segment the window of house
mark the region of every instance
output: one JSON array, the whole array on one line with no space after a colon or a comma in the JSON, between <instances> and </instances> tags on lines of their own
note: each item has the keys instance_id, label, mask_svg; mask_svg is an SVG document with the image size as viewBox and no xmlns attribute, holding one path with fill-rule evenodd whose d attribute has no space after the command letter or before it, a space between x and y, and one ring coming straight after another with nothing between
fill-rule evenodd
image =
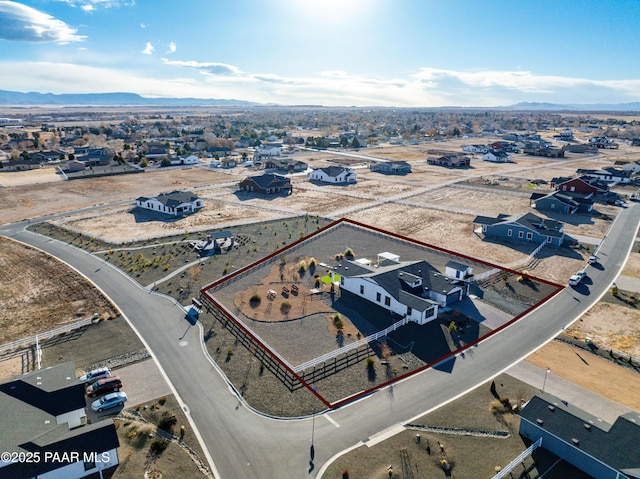
<instances>
[{"instance_id":1,"label":"window of house","mask_svg":"<svg viewBox=\"0 0 640 479\"><path fill-rule=\"evenodd\" d=\"M482 228L483 233L485 233L487 230L487 226L485 225L483 225Z\"/></svg>"},{"instance_id":2,"label":"window of house","mask_svg":"<svg viewBox=\"0 0 640 479\"><path fill-rule=\"evenodd\" d=\"M364 285L360 285L360 294L364 294Z\"/></svg>"},{"instance_id":3,"label":"window of house","mask_svg":"<svg viewBox=\"0 0 640 479\"><path fill-rule=\"evenodd\" d=\"M511 237L512 235L512 229L508 229L507 234L508 237Z\"/></svg>"},{"instance_id":4,"label":"window of house","mask_svg":"<svg viewBox=\"0 0 640 479\"><path fill-rule=\"evenodd\" d=\"M518 238L523 238L524 234L524 232L523 231L519 231L518 234Z\"/></svg>"},{"instance_id":5,"label":"window of house","mask_svg":"<svg viewBox=\"0 0 640 479\"><path fill-rule=\"evenodd\" d=\"M547 238L547 243L551 243L552 241L552 239L549 235Z\"/></svg>"},{"instance_id":6,"label":"window of house","mask_svg":"<svg viewBox=\"0 0 640 479\"><path fill-rule=\"evenodd\" d=\"M95 461L85 461L84 464L84 470L87 471L95 468L96 466L96 465Z\"/></svg>"},{"instance_id":7,"label":"window of house","mask_svg":"<svg viewBox=\"0 0 640 479\"><path fill-rule=\"evenodd\" d=\"M412 314L412 308L408 306L407 307L407 316L411 316Z\"/></svg>"},{"instance_id":8,"label":"window of house","mask_svg":"<svg viewBox=\"0 0 640 479\"><path fill-rule=\"evenodd\" d=\"M376 301L379 302L381 301L381 294L382 293L378 292L376 294Z\"/></svg>"},{"instance_id":9,"label":"window of house","mask_svg":"<svg viewBox=\"0 0 640 479\"><path fill-rule=\"evenodd\" d=\"M527 236L527 240L531 240L533 237L532 233L530 232L528 232L526 238Z\"/></svg>"},{"instance_id":10,"label":"window of house","mask_svg":"<svg viewBox=\"0 0 640 479\"><path fill-rule=\"evenodd\" d=\"M344 277L341 276L340 280L340 284L343 285L344 285Z\"/></svg>"},{"instance_id":11,"label":"window of house","mask_svg":"<svg viewBox=\"0 0 640 479\"><path fill-rule=\"evenodd\" d=\"M391 302L391 298L389 296L385 296L385 304L386 306L390 306Z\"/></svg>"},{"instance_id":12,"label":"window of house","mask_svg":"<svg viewBox=\"0 0 640 479\"><path fill-rule=\"evenodd\" d=\"M570 191L573 191L571 192L575 191L575 187L573 186L571 186L570 189Z\"/></svg>"}]
</instances>

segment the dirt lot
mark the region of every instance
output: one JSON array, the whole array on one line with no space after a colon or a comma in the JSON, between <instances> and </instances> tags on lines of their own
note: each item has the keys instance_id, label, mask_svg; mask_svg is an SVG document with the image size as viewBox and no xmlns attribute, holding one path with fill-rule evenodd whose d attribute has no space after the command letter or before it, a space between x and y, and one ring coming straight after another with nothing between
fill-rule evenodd
<instances>
[{"instance_id":1,"label":"dirt lot","mask_svg":"<svg viewBox=\"0 0 640 479\"><path fill-rule=\"evenodd\" d=\"M0 236L0 331L0 345L9 342L53 329L63 324L90 317L97 312L101 318L113 317L119 313L114 305L98 292L92 285L76 272L57 260L39 251Z\"/></svg>"},{"instance_id":2,"label":"dirt lot","mask_svg":"<svg viewBox=\"0 0 640 479\"><path fill-rule=\"evenodd\" d=\"M637 248L634 248L636 252L632 252L629 256L629 258L621 274L637 278L640 278L640 254Z\"/></svg>"},{"instance_id":3,"label":"dirt lot","mask_svg":"<svg viewBox=\"0 0 640 479\"><path fill-rule=\"evenodd\" d=\"M611 348L628 353L640 359L640 310L628 306L621 301L617 304L601 300L564 333L582 341L590 337L600 348ZM606 322L601 320L606 317Z\"/></svg>"},{"instance_id":4,"label":"dirt lot","mask_svg":"<svg viewBox=\"0 0 640 479\"><path fill-rule=\"evenodd\" d=\"M233 180L228 175L201 168L173 169L139 174L77 180L0 188L0 202L3 206L0 215L0 222L5 223L101 204L157 194L175 189L221 183Z\"/></svg>"},{"instance_id":5,"label":"dirt lot","mask_svg":"<svg viewBox=\"0 0 640 479\"><path fill-rule=\"evenodd\" d=\"M63 176L54 168L42 168L40 169L22 172L0 172L0 187L5 187L18 186L42 183L49 183L63 180Z\"/></svg>"}]
</instances>

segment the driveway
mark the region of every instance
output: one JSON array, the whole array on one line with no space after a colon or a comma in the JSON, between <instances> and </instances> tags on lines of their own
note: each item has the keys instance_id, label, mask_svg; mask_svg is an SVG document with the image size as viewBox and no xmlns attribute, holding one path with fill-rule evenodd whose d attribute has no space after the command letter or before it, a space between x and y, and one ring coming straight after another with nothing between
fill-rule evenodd
<instances>
[{"instance_id":1,"label":"driveway","mask_svg":"<svg viewBox=\"0 0 640 479\"><path fill-rule=\"evenodd\" d=\"M113 370L112 374L120 377L123 385L122 392L126 392L128 398L125 407L128 408L172 394L171 389L162 374L155 361L149 359L121 368ZM92 422L105 417L111 417L116 415L123 408L114 408L98 414L94 413L91 409L91 403L97 398L87 398L87 413L88 419Z\"/></svg>"},{"instance_id":2,"label":"driveway","mask_svg":"<svg viewBox=\"0 0 640 479\"><path fill-rule=\"evenodd\" d=\"M475 321L483 325L492 330L495 330L515 317L475 297L468 296L461 301L450 306L453 310L457 311Z\"/></svg>"}]
</instances>

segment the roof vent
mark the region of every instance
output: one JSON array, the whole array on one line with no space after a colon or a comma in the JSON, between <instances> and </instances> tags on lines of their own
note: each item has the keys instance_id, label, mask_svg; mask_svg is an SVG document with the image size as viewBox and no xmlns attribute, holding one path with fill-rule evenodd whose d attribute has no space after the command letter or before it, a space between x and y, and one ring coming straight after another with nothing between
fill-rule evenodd
<instances>
[{"instance_id":1,"label":"roof vent","mask_svg":"<svg viewBox=\"0 0 640 479\"><path fill-rule=\"evenodd\" d=\"M571 438L573 439L571 440L574 445L579 446L579 439L575 438Z\"/></svg>"},{"instance_id":2,"label":"roof vent","mask_svg":"<svg viewBox=\"0 0 640 479\"><path fill-rule=\"evenodd\" d=\"M556 411L555 410L555 406L551 405L548 405L548 409L552 412Z\"/></svg>"},{"instance_id":3,"label":"roof vent","mask_svg":"<svg viewBox=\"0 0 640 479\"><path fill-rule=\"evenodd\" d=\"M538 425L542 426L544 422L543 420L538 418L536 421Z\"/></svg>"},{"instance_id":4,"label":"roof vent","mask_svg":"<svg viewBox=\"0 0 640 479\"><path fill-rule=\"evenodd\" d=\"M585 429L590 430L591 430L591 424L585 423L584 425Z\"/></svg>"}]
</instances>

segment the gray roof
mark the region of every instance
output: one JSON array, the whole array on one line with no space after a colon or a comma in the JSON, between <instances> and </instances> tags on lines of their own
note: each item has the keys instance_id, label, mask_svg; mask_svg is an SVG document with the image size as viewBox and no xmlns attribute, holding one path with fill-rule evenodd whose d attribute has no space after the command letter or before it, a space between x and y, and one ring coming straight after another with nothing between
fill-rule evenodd
<instances>
[{"instance_id":1,"label":"gray roof","mask_svg":"<svg viewBox=\"0 0 640 479\"><path fill-rule=\"evenodd\" d=\"M332 166L316 169L322 171L331 177L336 177L348 169L344 167L340 166L332 165Z\"/></svg>"},{"instance_id":2,"label":"gray roof","mask_svg":"<svg viewBox=\"0 0 640 479\"><path fill-rule=\"evenodd\" d=\"M636 412L628 413L617 418L612 426L546 392L533 397L520 412L520 416L542 429L572 445L575 438L578 442L576 448L617 470L622 471L640 470L640 413Z\"/></svg>"},{"instance_id":3,"label":"gray roof","mask_svg":"<svg viewBox=\"0 0 640 479\"><path fill-rule=\"evenodd\" d=\"M279 175L269 173L261 175L250 177L246 179L252 181L262 188L281 188L290 186L290 179L286 177Z\"/></svg>"},{"instance_id":4,"label":"gray roof","mask_svg":"<svg viewBox=\"0 0 640 479\"><path fill-rule=\"evenodd\" d=\"M86 404L84 385L77 380L73 363L68 362L22 375L0 385L0 432L0 450L5 451L96 451L101 452L118 446L117 437L111 420L100 421L93 424L70 429L66 422L57 425L56 416L84 408ZM0 469L0 477L30 477L60 466L41 463L35 467L41 466L50 469L21 469L24 465L15 464ZM9 472L9 476L2 475Z\"/></svg>"},{"instance_id":5,"label":"gray roof","mask_svg":"<svg viewBox=\"0 0 640 479\"><path fill-rule=\"evenodd\" d=\"M163 193L152 198L154 198L162 204L170 208L173 208L182 204L187 203L191 203L199 199L199 197L188 191L182 191L177 190L167 193ZM152 199L148 197L140 197L136 200L141 201L146 201Z\"/></svg>"},{"instance_id":6,"label":"gray roof","mask_svg":"<svg viewBox=\"0 0 640 479\"><path fill-rule=\"evenodd\" d=\"M546 236L559 237L563 236L562 228L564 223L549 219L544 219L532 213L525 213L523 214L510 216L500 215L496 218L481 216L477 216L473 221L474 224L486 225L509 224L517 224L539 234Z\"/></svg>"},{"instance_id":7,"label":"gray roof","mask_svg":"<svg viewBox=\"0 0 640 479\"><path fill-rule=\"evenodd\" d=\"M390 261L386 265L382 265L378 268L371 268L349 261L343 262L336 268L336 272L346 277L366 277L371 279L397 300L404 303L401 297L401 292L406 292L420 299L426 296L430 290L445 294L458 287L458 281L445 276L425 260L395 263ZM414 282L417 278L422 278L422 286L411 287L409 283ZM425 309L416 305L416 309Z\"/></svg>"}]
</instances>

